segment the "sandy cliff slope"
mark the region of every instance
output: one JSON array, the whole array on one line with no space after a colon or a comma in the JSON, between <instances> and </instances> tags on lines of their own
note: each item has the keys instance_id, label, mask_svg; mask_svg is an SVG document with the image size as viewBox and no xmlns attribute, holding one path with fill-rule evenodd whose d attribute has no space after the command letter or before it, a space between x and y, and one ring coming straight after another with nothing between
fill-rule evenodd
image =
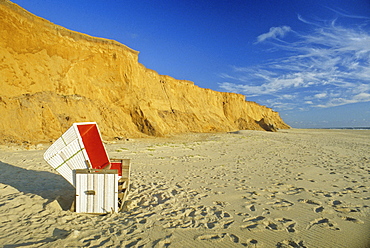
<instances>
[{"instance_id":1,"label":"sandy cliff slope","mask_svg":"<svg viewBox=\"0 0 370 248\"><path fill-rule=\"evenodd\" d=\"M97 38L65 29L30 13L6 0L0 0L0 132L1 142L47 142L56 138L74 122L89 121L97 121L105 139L124 137L161 136L170 134L192 132L210 132L229 131L241 129L268 130L272 128L289 128L277 113L266 107L245 100L244 95L218 92L198 87L191 82L161 75L152 70L146 68L138 62L138 53L124 45L112 40Z\"/></svg>"}]
</instances>

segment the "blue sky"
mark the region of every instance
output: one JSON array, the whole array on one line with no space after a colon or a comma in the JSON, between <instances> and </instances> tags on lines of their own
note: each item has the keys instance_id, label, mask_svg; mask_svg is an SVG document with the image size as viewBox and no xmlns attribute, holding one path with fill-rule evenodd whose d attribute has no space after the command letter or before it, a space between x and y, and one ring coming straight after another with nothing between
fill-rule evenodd
<instances>
[{"instance_id":1,"label":"blue sky","mask_svg":"<svg viewBox=\"0 0 370 248\"><path fill-rule=\"evenodd\" d=\"M245 95L247 100L254 101L278 111L286 122L294 128L351 127L370 126L370 0L314 0L310 1L298 0L215 0L211 1L175 0L156 1L92 0L14 0L13 2L33 13L61 26L94 36L116 40L140 52L139 62L161 74L192 81L198 86L219 91L234 92Z\"/></svg>"}]
</instances>

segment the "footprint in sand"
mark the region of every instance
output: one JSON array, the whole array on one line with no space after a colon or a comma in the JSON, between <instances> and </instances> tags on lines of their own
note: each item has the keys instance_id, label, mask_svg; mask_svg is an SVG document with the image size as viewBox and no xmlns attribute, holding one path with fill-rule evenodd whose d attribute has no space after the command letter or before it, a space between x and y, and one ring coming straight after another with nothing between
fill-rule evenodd
<instances>
[{"instance_id":1,"label":"footprint in sand","mask_svg":"<svg viewBox=\"0 0 370 248\"><path fill-rule=\"evenodd\" d=\"M244 246L247 247L257 247L258 243L258 241L254 239L248 239L247 242L240 243Z\"/></svg>"},{"instance_id":2,"label":"footprint in sand","mask_svg":"<svg viewBox=\"0 0 370 248\"><path fill-rule=\"evenodd\" d=\"M329 198L329 197L333 197L333 193L320 190L316 191L312 191L315 196L323 197L322 196Z\"/></svg>"},{"instance_id":3,"label":"footprint in sand","mask_svg":"<svg viewBox=\"0 0 370 248\"><path fill-rule=\"evenodd\" d=\"M299 194L304 191L306 190L303 188L290 187L288 191L282 193L289 195L295 195Z\"/></svg>"},{"instance_id":4,"label":"footprint in sand","mask_svg":"<svg viewBox=\"0 0 370 248\"><path fill-rule=\"evenodd\" d=\"M233 234L229 234L230 240L235 243L239 243L239 239L240 241L239 237Z\"/></svg>"},{"instance_id":5,"label":"footprint in sand","mask_svg":"<svg viewBox=\"0 0 370 248\"><path fill-rule=\"evenodd\" d=\"M282 224L285 228L287 232L291 233L296 232L295 228L296 222L291 219L285 218L278 218L274 220L277 221L277 222Z\"/></svg>"},{"instance_id":6,"label":"footprint in sand","mask_svg":"<svg viewBox=\"0 0 370 248\"><path fill-rule=\"evenodd\" d=\"M290 247L299 248L306 248L307 246L306 247L301 239L301 241L285 240L284 241L278 242L276 245L276 247L281 248L292 248Z\"/></svg>"},{"instance_id":7,"label":"footprint in sand","mask_svg":"<svg viewBox=\"0 0 370 248\"><path fill-rule=\"evenodd\" d=\"M348 206L341 201L339 200L334 200L332 203L332 205L335 211L341 213L352 213L361 212L361 206Z\"/></svg>"},{"instance_id":8,"label":"footprint in sand","mask_svg":"<svg viewBox=\"0 0 370 248\"><path fill-rule=\"evenodd\" d=\"M142 242L142 238L133 238L133 241L129 240L126 246L124 247L133 247L137 246L135 247L139 246L140 242L141 240Z\"/></svg>"},{"instance_id":9,"label":"footprint in sand","mask_svg":"<svg viewBox=\"0 0 370 248\"><path fill-rule=\"evenodd\" d=\"M361 212L360 208L359 207L355 207L341 206L337 206L339 207L334 207L335 211L342 213L348 213Z\"/></svg>"},{"instance_id":10,"label":"footprint in sand","mask_svg":"<svg viewBox=\"0 0 370 248\"><path fill-rule=\"evenodd\" d=\"M319 213L323 212L324 208L325 207L320 206L318 208L317 206L314 210L315 213Z\"/></svg>"},{"instance_id":11,"label":"footprint in sand","mask_svg":"<svg viewBox=\"0 0 370 248\"><path fill-rule=\"evenodd\" d=\"M228 206L226 205L230 205L230 203L222 201L216 201L214 202L213 203L213 204L223 207Z\"/></svg>"},{"instance_id":12,"label":"footprint in sand","mask_svg":"<svg viewBox=\"0 0 370 248\"><path fill-rule=\"evenodd\" d=\"M342 202L338 200L334 200L332 203L333 206L341 205L342 203Z\"/></svg>"},{"instance_id":13,"label":"footprint in sand","mask_svg":"<svg viewBox=\"0 0 370 248\"><path fill-rule=\"evenodd\" d=\"M284 199L277 199L272 202L268 202L267 204L271 205L272 208L277 209L283 209L281 210L287 209L285 210L289 209L290 206L294 205L293 203L288 201Z\"/></svg>"},{"instance_id":14,"label":"footprint in sand","mask_svg":"<svg viewBox=\"0 0 370 248\"><path fill-rule=\"evenodd\" d=\"M218 234L204 234L196 237L196 239L200 240L215 241L220 241L224 239L227 234L228 233L222 233Z\"/></svg>"},{"instance_id":15,"label":"footprint in sand","mask_svg":"<svg viewBox=\"0 0 370 248\"><path fill-rule=\"evenodd\" d=\"M265 226L263 222L266 218L262 216L259 216L255 217L251 217L243 220L246 224L241 226L241 228L246 229L247 229L250 231L257 231L264 230L265 228Z\"/></svg>"},{"instance_id":16,"label":"footprint in sand","mask_svg":"<svg viewBox=\"0 0 370 248\"><path fill-rule=\"evenodd\" d=\"M230 227L234 222L233 220L231 221L226 222L223 224L223 228L226 229Z\"/></svg>"},{"instance_id":17,"label":"footprint in sand","mask_svg":"<svg viewBox=\"0 0 370 248\"><path fill-rule=\"evenodd\" d=\"M303 203L305 203L315 205L321 205L322 203L320 202L308 199L299 199L298 202Z\"/></svg>"},{"instance_id":18,"label":"footprint in sand","mask_svg":"<svg viewBox=\"0 0 370 248\"><path fill-rule=\"evenodd\" d=\"M216 212L215 210L214 215L216 215L218 219L226 218L230 218L231 216L230 214L224 211L220 210L217 211Z\"/></svg>"},{"instance_id":19,"label":"footprint in sand","mask_svg":"<svg viewBox=\"0 0 370 248\"><path fill-rule=\"evenodd\" d=\"M153 242L153 247L169 247L171 244L171 240L172 234L169 235L164 238L160 239L159 239Z\"/></svg>"},{"instance_id":20,"label":"footprint in sand","mask_svg":"<svg viewBox=\"0 0 370 248\"><path fill-rule=\"evenodd\" d=\"M349 217L342 217L342 219L345 219L343 220L348 221L359 224L363 224L364 222L361 220L355 218Z\"/></svg>"},{"instance_id":21,"label":"footprint in sand","mask_svg":"<svg viewBox=\"0 0 370 248\"><path fill-rule=\"evenodd\" d=\"M266 225L266 229L273 230L279 230L279 228L277 224L273 222L268 221L263 223Z\"/></svg>"},{"instance_id":22,"label":"footprint in sand","mask_svg":"<svg viewBox=\"0 0 370 248\"><path fill-rule=\"evenodd\" d=\"M212 234L203 234L199 236L198 236L194 238L198 240L213 241L218 242L223 240L228 237L232 242L237 244L240 242L240 238L236 235L235 234L223 233L214 233ZM253 240L247 240L249 244L257 244L257 241ZM249 245L246 243L242 243L242 245L247 246Z\"/></svg>"},{"instance_id":23,"label":"footprint in sand","mask_svg":"<svg viewBox=\"0 0 370 248\"><path fill-rule=\"evenodd\" d=\"M310 205L314 205L318 206L316 207L312 210L316 213L320 213L324 211L324 207L320 205L322 204L321 202L308 199L299 199L298 202L303 203L312 204Z\"/></svg>"},{"instance_id":24,"label":"footprint in sand","mask_svg":"<svg viewBox=\"0 0 370 248\"><path fill-rule=\"evenodd\" d=\"M251 215L247 213L238 212L240 213L236 213L236 215L241 216L247 216Z\"/></svg>"},{"instance_id":25,"label":"footprint in sand","mask_svg":"<svg viewBox=\"0 0 370 248\"><path fill-rule=\"evenodd\" d=\"M246 205L245 208L251 211L256 211L255 205L253 204L249 204L251 205Z\"/></svg>"},{"instance_id":26,"label":"footprint in sand","mask_svg":"<svg viewBox=\"0 0 370 248\"><path fill-rule=\"evenodd\" d=\"M167 228L179 228L177 227L186 228L193 228L204 227L208 229L222 228L225 229L229 228L234 222L233 218L227 211L217 209L217 207L206 207L202 205L201 206L195 207L185 208L177 211L173 210L168 210L163 214L166 218L173 221L165 221L164 217L161 221L166 222L162 224Z\"/></svg>"},{"instance_id":27,"label":"footprint in sand","mask_svg":"<svg viewBox=\"0 0 370 248\"><path fill-rule=\"evenodd\" d=\"M319 226L325 228L327 228L333 230L340 230L337 226L335 222L331 222L328 218L318 218L311 222L310 223L307 228L308 229L310 229L315 226Z\"/></svg>"},{"instance_id":28,"label":"footprint in sand","mask_svg":"<svg viewBox=\"0 0 370 248\"><path fill-rule=\"evenodd\" d=\"M284 230L284 228L287 230L294 230L295 232L294 228L295 222L294 222L288 219L281 219L284 221L273 221L270 219L266 219L266 217L262 216L256 216L258 217L253 217L242 220L247 224L241 226L241 228L246 229L250 231L261 231L266 229L275 231L279 231ZM288 223L288 221L291 221L291 223ZM283 225L283 222L287 222L285 223Z\"/></svg>"}]
</instances>

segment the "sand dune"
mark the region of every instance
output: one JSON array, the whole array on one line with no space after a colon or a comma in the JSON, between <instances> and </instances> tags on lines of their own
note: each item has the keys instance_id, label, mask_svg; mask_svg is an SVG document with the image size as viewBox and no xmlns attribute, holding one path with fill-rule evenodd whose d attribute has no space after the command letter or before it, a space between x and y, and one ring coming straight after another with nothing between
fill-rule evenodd
<instances>
[{"instance_id":1,"label":"sand dune","mask_svg":"<svg viewBox=\"0 0 370 248\"><path fill-rule=\"evenodd\" d=\"M25 150L19 147L1 147L0 152L0 243L5 247L299 247L368 247L370 224L369 174L370 170L370 131L354 130L305 130L293 129L276 132L242 131L218 134L192 134L166 138L141 139L108 144L107 148L111 157L132 159L132 187L125 211L103 216L76 213L60 209L58 201L66 210L74 194L72 187L42 160L43 148L40 144L35 150Z\"/></svg>"}]
</instances>

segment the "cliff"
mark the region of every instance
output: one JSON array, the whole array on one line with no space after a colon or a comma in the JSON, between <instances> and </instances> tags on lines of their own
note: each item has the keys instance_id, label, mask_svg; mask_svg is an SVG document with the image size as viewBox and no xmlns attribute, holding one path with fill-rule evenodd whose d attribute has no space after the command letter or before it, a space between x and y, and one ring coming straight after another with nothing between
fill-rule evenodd
<instances>
[{"instance_id":1,"label":"cliff","mask_svg":"<svg viewBox=\"0 0 370 248\"><path fill-rule=\"evenodd\" d=\"M58 138L73 122L97 121L104 138L158 136L189 132L212 132L231 131L243 129L267 130L279 128L289 128L279 116L279 114L266 107L245 100L245 96L237 94L218 92L198 87L189 81L175 79L168 76L160 75L138 63L138 52L131 49L115 41L93 37L66 29L34 15L6 0L0 0L0 114L0 142L48 142Z\"/></svg>"}]
</instances>

